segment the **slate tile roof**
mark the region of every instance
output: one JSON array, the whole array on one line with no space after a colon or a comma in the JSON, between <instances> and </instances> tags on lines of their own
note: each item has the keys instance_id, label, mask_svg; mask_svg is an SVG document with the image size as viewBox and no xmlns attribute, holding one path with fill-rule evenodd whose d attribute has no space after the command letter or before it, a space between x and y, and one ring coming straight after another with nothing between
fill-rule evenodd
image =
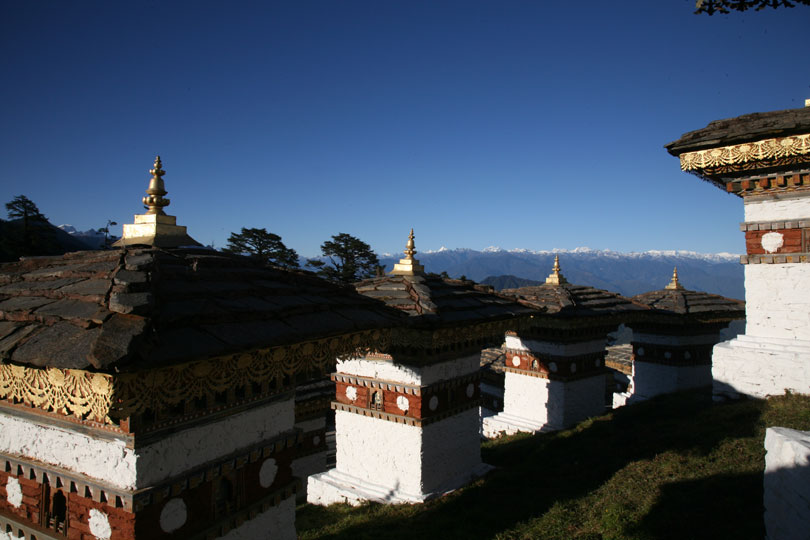
<instances>
[{"instance_id":1,"label":"slate tile roof","mask_svg":"<svg viewBox=\"0 0 810 540\"><path fill-rule=\"evenodd\" d=\"M409 276L403 275L393 275L368 279L355 284L356 290L360 293L403 311L411 316L413 325L445 326L467 324L490 320L503 319L529 314L535 311L519 304L513 300L494 293L492 287L475 284L474 282L449 279L435 274Z\"/></svg>"},{"instance_id":2,"label":"slate tile roof","mask_svg":"<svg viewBox=\"0 0 810 540\"><path fill-rule=\"evenodd\" d=\"M725 319L729 321L745 318L745 302L699 291L693 291L681 288L682 289L662 289L641 294L631 297L633 301L650 307L657 311L673 314L693 316L698 318Z\"/></svg>"},{"instance_id":3,"label":"slate tile roof","mask_svg":"<svg viewBox=\"0 0 810 540\"><path fill-rule=\"evenodd\" d=\"M665 147L670 154L677 156L683 153L749 142L766 139L806 133L810 131L810 107L748 114L733 118L712 121L704 128L686 133L677 140L669 143Z\"/></svg>"},{"instance_id":4,"label":"slate tile roof","mask_svg":"<svg viewBox=\"0 0 810 540\"><path fill-rule=\"evenodd\" d=\"M72 253L56 257L31 258L0 265L0 361L71 369L132 370L155 365L165 365L260 347L268 347L339 335L355 331L397 326L405 318L401 313L356 293L351 287L329 283L309 273L260 266L247 258L203 249L134 248L110 251Z\"/></svg>"},{"instance_id":5,"label":"slate tile roof","mask_svg":"<svg viewBox=\"0 0 810 540\"><path fill-rule=\"evenodd\" d=\"M646 307L639 305L620 295L596 288L568 283L556 284L547 283L540 285L501 290L502 294L513 297L522 304L545 311L546 314L561 318L585 318L589 317L619 315L646 310Z\"/></svg>"}]
</instances>

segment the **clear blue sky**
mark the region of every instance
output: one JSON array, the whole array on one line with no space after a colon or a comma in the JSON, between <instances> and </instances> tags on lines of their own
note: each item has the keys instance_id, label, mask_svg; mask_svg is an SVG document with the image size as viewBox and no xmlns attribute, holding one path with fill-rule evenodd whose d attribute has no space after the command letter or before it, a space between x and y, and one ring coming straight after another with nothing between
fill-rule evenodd
<instances>
[{"instance_id":1,"label":"clear blue sky","mask_svg":"<svg viewBox=\"0 0 810 540\"><path fill-rule=\"evenodd\" d=\"M753 112L801 107L810 95L810 7L713 16L693 15L694 0L558 2L524 1L428 1L136 2L4 0L0 6L1 203L25 193L54 224L70 223L80 229L103 227L108 218L124 224L139 212L155 154L162 155L171 205L167 209L199 242L224 246L229 233L244 227L267 227L303 256L317 255L321 242L341 231L363 238L379 253L402 251L410 226L415 228L418 249L499 247L539 249L588 247L624 251L680 249L704 252L743 252L742 201L683 172L662 145L713 120Z\"/></svg>"}]
</instances>

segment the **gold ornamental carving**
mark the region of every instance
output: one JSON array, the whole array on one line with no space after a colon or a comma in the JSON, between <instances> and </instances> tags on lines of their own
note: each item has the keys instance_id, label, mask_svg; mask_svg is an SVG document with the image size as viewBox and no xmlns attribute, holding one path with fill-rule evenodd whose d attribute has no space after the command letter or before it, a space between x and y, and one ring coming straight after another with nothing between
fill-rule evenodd
<instances>
[{"instance_id":1,"label":"gold ornamental carving","mask_svg":"<svg viewBox=\"0 0 810 540\"><path fill-rule=\"evenodd\" d=\"M529 317L492 321L465 326L432 330L396 329L372 330L278 347L260 349L139 372L108 374L69 369L39 368L0 363L0 399L79 419L116 426L120 420L148 410L156 411L167 410L185 402L203 397L208 398L256 383L280 383L283 377L306 371L331 369L337 359L362 356L374 352L386 353L396 346L422 350L417 355L429 358L431 352L443 348L470 347L479 343L482 338L493 338L509 331L520 331L529 325Z\"/></svg>"},{"instance_id":2,"label":"gold ornamental carving","mask_svg":"<svg viewBox=\"0 0 810 540\"><path fill-rule=\"evenodd\" d=\"M372 330L280 347L261 349L140 372L122 373L112 375L78 370L50 368L42 369L10 364L0 364L0 398L50 412L106 424L116 424L120 420L147 410L160 411L197 398L210 397L255 383L271 383L303 371L330 369L337 358L346 358L376 350L386 350L390 345L390 330Z\"/></svg>"},{"instance_id":3,"label":"gold ornamental carving","mask_svg":"<svg viewBox=\"0 0 810 540\"><path fill-rule=\"evenodd\" d=\"M79 419L88 419L104 423L113 423L109 416L113 398L113 387L111 375L75 370L51 368L42 369L16 365L0 364L0 398L68 416L73 416Z\"/></svg>"},{"instance_id":4,"label":"gold ornamental carving","mask_svg":"<svg viewBox=\"0 0 810 540\"><path fill-rule=\"evenodd\" d=\"M702 169L726 168L743 168L744 164L758 161L773 160L780 160L797 156L810 155L810 134L804 134L795 136L767 139L754 142L684 153L679 156L682 171L694 171Z\"/></svg>"}]
</instances>

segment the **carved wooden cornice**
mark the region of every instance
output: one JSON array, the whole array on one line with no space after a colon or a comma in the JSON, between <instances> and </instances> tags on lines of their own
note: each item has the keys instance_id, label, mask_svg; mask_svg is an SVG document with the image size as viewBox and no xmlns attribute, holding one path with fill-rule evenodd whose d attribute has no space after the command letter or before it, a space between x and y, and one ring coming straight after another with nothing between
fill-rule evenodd
<instances>
[{"instance_id":1,"label":"carved wooden cornice","mask_svg":"<svg viewBox=\"0 0 810 540\"><path fill-rule=\"evenodd\" d=\"M766 162L770 165L788 164L806 161L810 161L810 134L802 134L793 136L765 139L758 141L684 153L679 156L682 171L692 171L711 170L715 172L725 172L749 170L762 167L762 163ZM807 155L808 159L790 160Z\"/></svg>"},{"instance_id":2,"label":"carved wooden cornice","mask_svg":"<svg viewBox=\"0 0 810 540\"><path fill-rule=\"evenodd\" d=\"M214 400L218 394L232 395L236 389L248 387L255 383L263 386L264 391L271 393L287 390L297 373L331 368L336 359L356 356L368 350L388 349L391 334L385 330L370 330L330 338L206 359L167 367L129 373L107 374L72 369L40 368L0 363L0 398L13 403L87 421L115 425L131 416L149 410L153 412L166 410L200 398Z\"/></svg>"}]
</instances>

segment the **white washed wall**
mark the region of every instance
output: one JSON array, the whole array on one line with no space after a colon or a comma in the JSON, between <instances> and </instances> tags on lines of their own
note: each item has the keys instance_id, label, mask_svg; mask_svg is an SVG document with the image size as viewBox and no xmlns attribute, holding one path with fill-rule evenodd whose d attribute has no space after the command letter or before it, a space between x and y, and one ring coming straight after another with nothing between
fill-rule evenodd
<instances>
[{"instance_id":1,"label":"white washed wall","mask_svg":"<svg viewBox=\"0 0 810 540\"><path fill-rule=\"evenodd\" d=\"M764 492L763 502L765 509L764 518L767 540L805 540L810 537L810 432L804 432L781 427L767 428L765 440L766 455L765 459Z\"/></svg>"},{"instance_id":2,"label":"white washed wall","mask_svg":"<svg viewBox=\"0 0 810 540\"><path fill-rule=\"evenodd\" d=\"M136 489L150 486L238 450L274 437L280 433L292 429L294 420L294 401L290 398L203 425L180 431L136 450L126 447L123 441L114 439L98 439L73 431L42 424L38 424L0 413L0 452L36 460L68 469L108 483L120 489Z\"/></svg>"},{"instance_id":3,"label":"white washed wall","mask_svg":"<svg viewBox=\"0 0 810 540\"><path fill-rule=\"evenodd\" d=\"M751 222L793 220L807 219L810 218L810 196L782 199L771 199L756 201L744 201L744 218L746 222Z\"/></svg>"},{"instance_id":4,"label":"white washed wall","mask_svg":"<svg viewBox=\"0 0 810 540\"><path fill-rule=\"evenodd\" d=\"M632 394L639 397L648 398L664 394L695 388L712 386L712 365L682 366L672 366L640 361L637 359L633 364L632 385Z\"/></svg>"},{"instance_id":5,"label":"white washed wall","mask_svg":"<svg viewBox=\"0 0 810 540\"><path fill-rule=\"evenodd\" d=\"M795 264L749 264L745 266L746 312L746 335L777 338L810 340L810 263L799 263Z\"/></svg>"},{"instance_id":6,"label":"white washed wall","mask_svg":"<svg viewBox=\"0 0 810 540\"><path fill-rule=\"evenodd\" d=\"M784 394L787 389L792 392L810 394L810 340L763 338L755 337L745 334L733 340L715 345L713 352L712 376L714 394L734 396L744 394L759 397Z\"/></svg>"}]
</instances>

